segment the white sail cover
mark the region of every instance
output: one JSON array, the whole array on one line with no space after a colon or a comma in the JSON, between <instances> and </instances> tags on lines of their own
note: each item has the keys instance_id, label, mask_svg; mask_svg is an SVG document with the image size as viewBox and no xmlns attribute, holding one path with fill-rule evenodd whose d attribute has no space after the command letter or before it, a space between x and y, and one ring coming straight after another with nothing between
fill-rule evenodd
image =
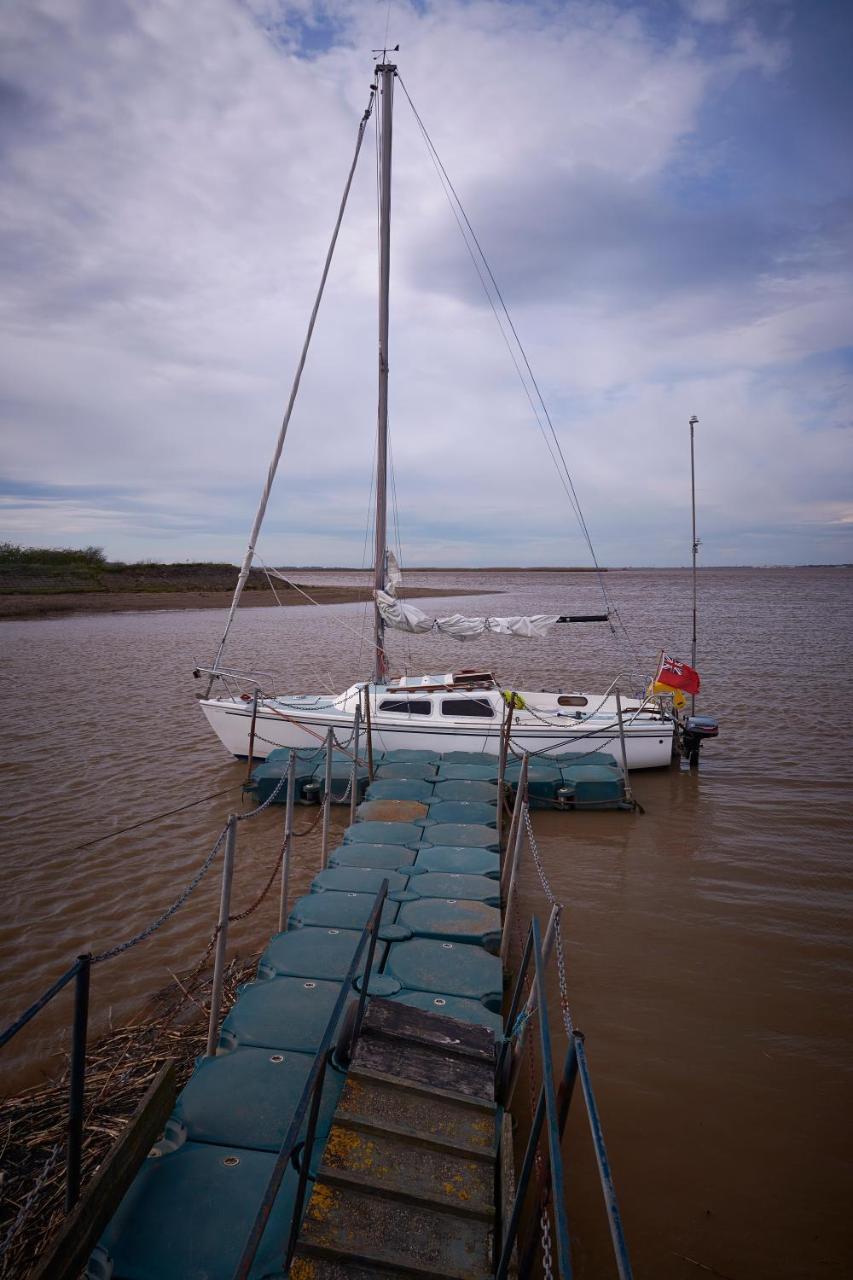
<instances>
[{"instance_id":1,"label":"white sail cover","mask_svg":"<svg viewBox=\"0 0 853 1280\"><path fill-rule=\"evenodd\" d=\"M431 618L419 609L396 598L386 592L375 592L377 606L385 624L393 628L415 633L426 633L434 630L462 641L489 632L494 634L519 636L529 638L545 638L558 619L560 615L542 615L499 617L469 617L458 613L442 618Z\"/></svg>"}]
</instances>

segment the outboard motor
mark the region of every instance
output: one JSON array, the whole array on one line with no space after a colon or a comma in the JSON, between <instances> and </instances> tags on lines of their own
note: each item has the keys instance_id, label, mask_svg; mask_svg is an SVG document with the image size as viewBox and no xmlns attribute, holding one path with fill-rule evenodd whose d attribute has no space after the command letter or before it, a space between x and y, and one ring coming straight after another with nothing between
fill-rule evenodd
<instances>
[{"instance_id":1,"label":"outboard motor","mask_svg":"<svg viewBox=\"0 0 853 1280\"><path fill-rule=\"evenodd\" d=\"M683 721L681 737L681 745L682 755L689 763L689 767L694 768L698 767L700 747L705 739L716 737L719 733L719 724L716 718L708 716L689 716Z\"/></svg>"}]
</instances>

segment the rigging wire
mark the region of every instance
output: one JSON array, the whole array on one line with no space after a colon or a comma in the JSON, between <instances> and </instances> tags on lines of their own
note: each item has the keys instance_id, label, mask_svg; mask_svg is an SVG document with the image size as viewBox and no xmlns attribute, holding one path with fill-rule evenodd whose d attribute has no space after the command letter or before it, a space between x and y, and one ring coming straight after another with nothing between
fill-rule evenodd
<instances>
[{"instance_id":1,"label":"rigging wire","mask_svg":"<svg viewBox=\"0 0 853 1280\"><path fill-rule=\"evenodd\" d=\"M513 362L561 483L577 520L593 564L602 596L608 611L618 622L636 662L642 661L616 604L611 599L603 579L603 575L564 452L542 393L495 276L463 205L423 121L415 106L402 78L398 72L398 79L412 112L466 247ZM503 316L527 374L525 378L501 316ZM527 378L532 386L535 399L528 385ZM611 630L616 633L611 621Z\"/></svg>"}]
</instances>

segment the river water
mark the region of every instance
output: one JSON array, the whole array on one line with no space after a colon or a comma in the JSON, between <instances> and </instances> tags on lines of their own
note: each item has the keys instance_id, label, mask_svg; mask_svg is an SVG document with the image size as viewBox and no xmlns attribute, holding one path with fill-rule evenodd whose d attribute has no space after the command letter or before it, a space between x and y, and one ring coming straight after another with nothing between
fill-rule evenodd
<instances>
[{"instance_id":1,"label":"river water","mask_svg":"<svg viewBox=\"0 0 853 1280\"><path fill-rule=\"evenodd\" d=\"M550 882L564 903L571 1007L586 1044L637 1276L812 1279L853 1275L850 1202L851 984L850 721L844 710L853 615L853 571L825 569L706 570L700 574L700 709L720 716L721 737L704 748L699 773L664 771L632 775L644 813L539 814L535 824ZM118 944L160 913L190 880L239 798L244 767L225 756L196 707L192 665L210 660L223 620L215 611L87 616L0 624L4 656L2 918L0 925L0 1024L9 1021L82 951ZM416 639L395 641L395 665L434 671L486 664L514 687L604 688L618 672L648 673L662 644L689 660L690 578L681 570L609 573L608 587L630 629L633 655L601 625L560 626L547 641ZM232 652L234 663L283 673L292 692L341 688L365 672L364 605L246 610L238 617ZM218 885L213 872L174 918L150 940L94 972L94 1031L137 1011L148 995L200 958L215 919ZM411 583L491 593L418 603L441 612L594 612L602 604L592 575L442 571L410 575ZM607 1276L606 1232L583 1115L578 1107L565 1142L578 1276ZM5 1086L28 1084L53 1071L67 1042L68 992L4 1052ZM250 904L276 858L284 810L276 807L240 826L234 906ZM275 925L275 893L231 935L235 950L260 949ZM296 843L295 892L305 889L318 866L317 833ZM79 847L150 816L229 787L232 791L155 824ZM526 906L547 915L532 867L522 877ZM300 581L347 582L352 574L300 574Z\"/></svg>"}]
</instances>

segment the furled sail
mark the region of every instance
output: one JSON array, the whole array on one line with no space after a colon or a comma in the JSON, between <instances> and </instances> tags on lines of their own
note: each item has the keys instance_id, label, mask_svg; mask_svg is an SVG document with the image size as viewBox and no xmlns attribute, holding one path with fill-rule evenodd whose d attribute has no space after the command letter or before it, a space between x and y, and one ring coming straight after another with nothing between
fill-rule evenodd
<instances>
[{"instance_id":1,"label":"furled sail","mask_svg":"<svg viewBox=\"0 0 853 1280\"><path fill-rule=\"evenodd\" d=\"M560 615L538 615L502 617L469 617L458 613L442 618L431 618L419 609L396 598L387 592L377 591L375 596L378 609L386 626L414 633L426 633L434 630L462 641L469 638L487 633L519 636L529 638L545 638L553 626L558 622Z\"/></svg>"}]
</instances>

